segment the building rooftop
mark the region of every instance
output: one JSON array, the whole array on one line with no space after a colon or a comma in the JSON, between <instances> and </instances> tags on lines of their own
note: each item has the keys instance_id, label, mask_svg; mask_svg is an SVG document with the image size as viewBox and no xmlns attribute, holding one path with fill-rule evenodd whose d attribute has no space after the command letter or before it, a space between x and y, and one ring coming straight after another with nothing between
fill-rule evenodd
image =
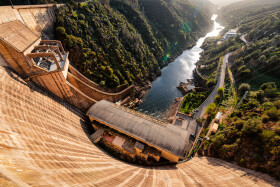
<instances>
[{"instance_id":1,"label":"building rooftop","mask_svg":"<svg viewBox=\"0 0 280 187\"><path fill-rule=\"evenodd\" d=\"M11 46L20 52L24 52L27 48L40 38L40 37L35 34L20 21L16 20L16 21L7 22L7 23L0 24L0 39L11 45Z\"/></svg>"},{"instance_id":2,"label":"building rooftop","mask_svg":"<svg viewBox=\"0 0 280 187\"><path fill-rule=\"evenodd\" d=\"M175 155L181 158L185 156L186 145L189 137L187 131L183 129L167 123L163 123L154 119L154 120L147 116L134 111L104 100L102 100L93 105L88 111L87 114L88 116L113 128L132 137L152 145Z\"/></svg>"}]
</instances>

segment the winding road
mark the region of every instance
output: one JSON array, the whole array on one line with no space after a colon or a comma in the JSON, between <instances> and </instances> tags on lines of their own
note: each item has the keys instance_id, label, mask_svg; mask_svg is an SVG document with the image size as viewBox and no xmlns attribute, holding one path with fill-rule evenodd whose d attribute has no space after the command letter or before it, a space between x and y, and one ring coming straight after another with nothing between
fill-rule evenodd
<instances>
[{"instance_id":1,"label":"winding road","mask_svg":"<svg viewBox=\"0 0 280 187\"><path fill-rule=\"evenodd\" d=\"M203 116L208 105L214 102L215 97L217 94L217 92L218 88L223 87L224 87L224 82L226 69L229 56L233 53L229 53L224 56L224 57L222 66L220 76L216 85L214 89L210 95L208 97L198 109L198 112L196 112L195 117L197 119L201 118Z\"/></svg>"}]
</instances>

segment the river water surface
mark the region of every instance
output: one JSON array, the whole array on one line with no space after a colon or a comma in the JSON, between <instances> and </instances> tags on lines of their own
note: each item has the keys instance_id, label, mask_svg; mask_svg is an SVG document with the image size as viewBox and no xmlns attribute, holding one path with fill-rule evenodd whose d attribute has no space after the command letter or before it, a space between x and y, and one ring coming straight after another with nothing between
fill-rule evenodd
<instances>
[{"instance_id":1,"label":"river water surface","mask_svg":"<svg viewBox=\"0 0 280 187\"><path fill-rule=\"evenodd\" d=\"M166 67L162 69L162 75L152 82L152 87L143 99L143 103L135 110L159 118L164 118L165 114L170 108L173 102L176 97L181 97L183 96L180 91L176 88L180 82L187 82L187 79L191 79L193 75L193 71L195 68L195 63L200 59L200 54L203 50L200 48L206 38L209 37L218 36L220 31L224 28L215 21L217 16L218 15L213 15L212 19L214 22L214 27L213 31L209 32L206 36L201 38L197 41L196 46L189 50L185 50L174 62L172 62Z\"/></svg>"}]
</instances>

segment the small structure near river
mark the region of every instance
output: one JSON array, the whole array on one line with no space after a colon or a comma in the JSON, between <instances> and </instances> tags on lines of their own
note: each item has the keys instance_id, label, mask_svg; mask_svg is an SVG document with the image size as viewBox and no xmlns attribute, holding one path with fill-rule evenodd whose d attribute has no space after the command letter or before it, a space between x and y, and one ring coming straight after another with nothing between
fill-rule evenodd
<instances>
[{"instance_id":1,"label":"small structure near river","mask_svg":"<svg viewBox=\"0 0 280 187\"><path fill-rule=\"evenodd\" d=\"M224 35L223 40L227 40L231 38L232 37L236 37L237 33L237 30L235 29L231 29Z\"/></svg>"}]
</instances>

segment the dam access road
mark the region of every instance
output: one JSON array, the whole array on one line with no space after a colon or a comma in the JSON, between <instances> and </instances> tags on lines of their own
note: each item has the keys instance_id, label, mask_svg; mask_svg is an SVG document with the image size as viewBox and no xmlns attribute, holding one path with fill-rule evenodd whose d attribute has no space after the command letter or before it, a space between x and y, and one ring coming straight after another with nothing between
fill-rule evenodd
<instances>
[{"instance_id":1,"label":"dam access road","mask_svg":"<svg viewBox=\"0 0 280 187\"><path fill-rule=\"evenodd\" d=\"M228 63L228 59L231 54L232 53L229 53L225 55L223 59L223 62L219 78L218 79L217 83L214 89L208 97L198 109L198 112L195 113L195 118L198 119L202 117L205 113L205 111L207 107L210 103L213 103L216 95L217 95L217 92L220 87L224 87L224 83L226 68Z\"/></svg>"},{"instance_id":2,"label":"dam access road","mask_svg":"<svg viewBox=\"0 0 280 187\"><path fill-rule=\"evenodd\" d=\"M208 97L201 105L198 109L198 111L194 114L194 118L189 117L183 114L178 112L176 115L176 119L174 123L174 125L179 126L187 131L190 138L188 139L187 146L186 150L191 151L191 150L193 146L193 142L198 138L202 128L202 124L198 123L196 119L202 118L204 114L206 109L209 104L214 102L215 97L217 93L218 88L223 87L224 87L224 82L226 69L228 61L228 59L231 54L232 53L229 53L224 56L222 65L220 75L218 78L217 84L211 93ZM197 138L193 138L189 135L194 134Z\"/></svg>"}]
</instances>

